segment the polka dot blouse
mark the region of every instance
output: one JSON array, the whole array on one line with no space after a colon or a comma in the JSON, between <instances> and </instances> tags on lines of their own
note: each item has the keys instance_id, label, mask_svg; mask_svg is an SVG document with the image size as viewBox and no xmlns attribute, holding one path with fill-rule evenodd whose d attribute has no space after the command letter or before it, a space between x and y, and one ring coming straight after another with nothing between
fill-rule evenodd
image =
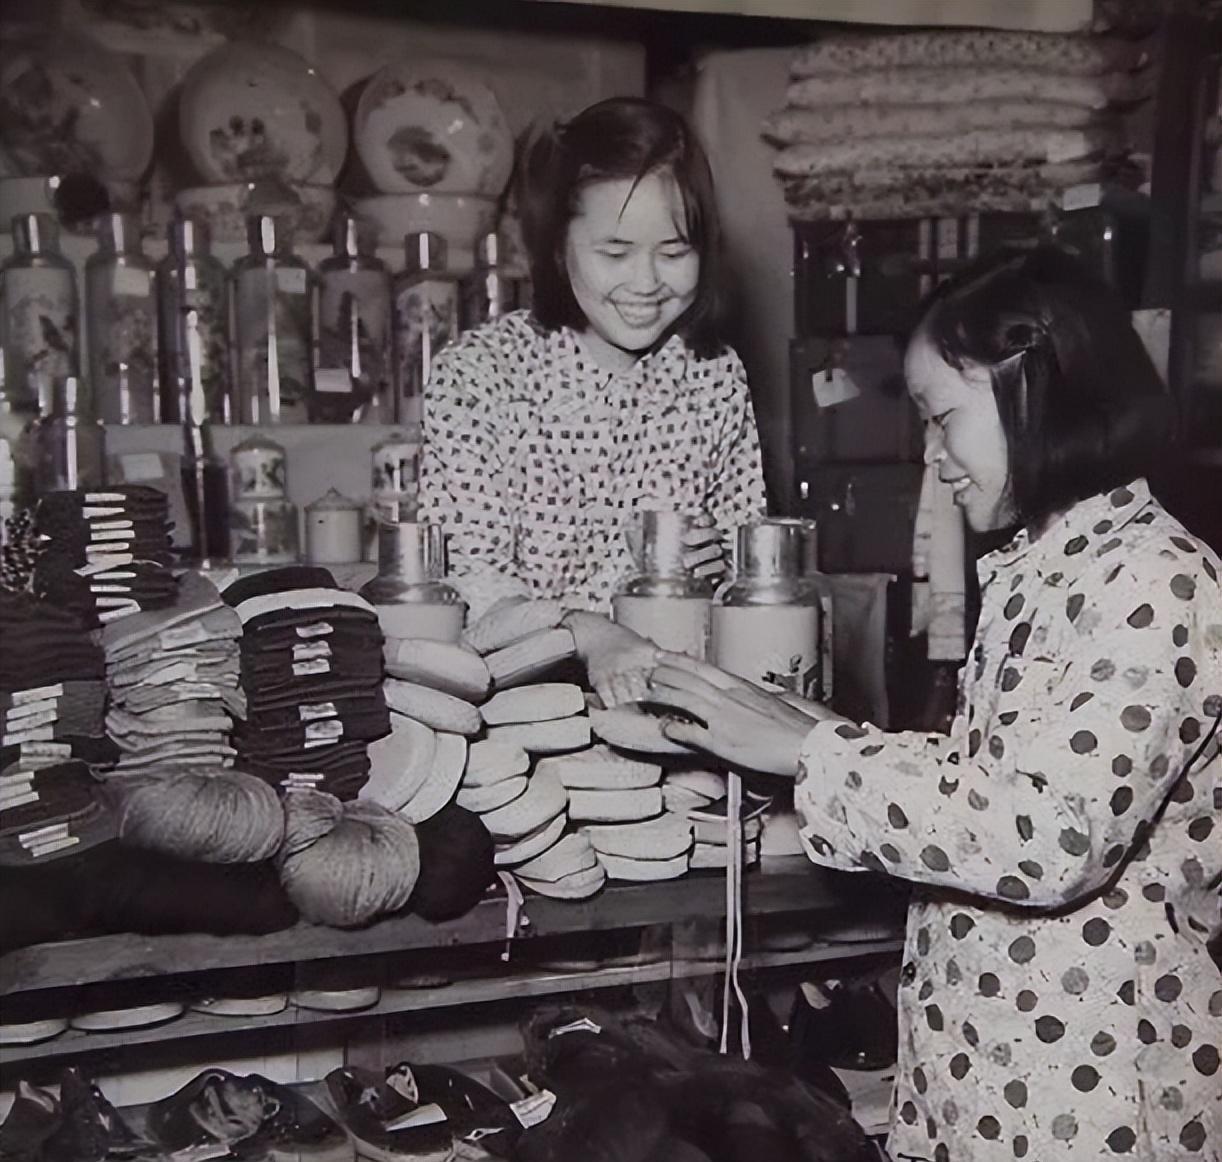
<instances>
[{"instance_id":1,"label":"polka dot blouse","mask_svg":"<svg viewBox=\"0 0 1222 1162\"><path fill-rule=\"evenodd\" d=\"M625 516L638 509L660 507L709 512L727 534L764 508L764 491L758 438L743 366L732 352L713 359L698 359L677 336L625 373L608 373L584 354L571 330L544 331L523 311L467 333L440 357L426 394L422 491L426 516L443 523L448 534L452 578L477 616L497 599L512 595L566 599L567 604L606 612L617 585L633 571L624 535Z\"/></svg>"},{"instance_id":2,"label":"polka dot blouse","mask_svg":"<svg viewBox=\"0 0 1222 1162\"><path fill-rule=\"evenodd\" d=\"M1210 727L1222 710L1222 599L1218 561L1152 500L1144 481L1080 503L1034 543L1024 536L979 562L983 607L961 686L961 709L949 739L827 722L815 727L805 745L797 798L809 855L827 867L880 870L915 882L901 986L901 1048L890 1149L895 1157L951 1162L1133 1158L1147 1162L1222 1158L1222 978L1205 945L1222 930L1222 759Z\"/></svg>"}]
</instances>

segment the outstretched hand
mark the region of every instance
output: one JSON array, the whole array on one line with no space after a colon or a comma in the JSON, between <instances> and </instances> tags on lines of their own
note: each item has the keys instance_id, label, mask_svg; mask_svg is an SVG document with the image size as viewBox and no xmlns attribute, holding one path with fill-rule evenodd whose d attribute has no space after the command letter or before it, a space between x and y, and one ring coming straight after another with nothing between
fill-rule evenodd
<instances>
[{"instance_id":1,"label":"outstretched hand","mask_svg":"<svg viewBox=\"0 0 1222 1162\"><path fill-rule=\"evenodd\" d=\"M702 513L694 521L683 537L684 552L682 560L684 568L690 571L697 578L720 578L726 571L727 564L722 534L711 516Z\"/></svg>"},{"instance_id":2,"label":"outstretched hand","mask_svg":"<svg viewBox=\"0 0 1222 1162\"><path fill-rule=\"evenodd\" d=\"M649 702L681 711L699 722L674 721L665 723L664 732L670 740L710 752L730 765L787 777L797 776L802 747L813 725L812 716L761 688L700 661L681 655L665 653L649 680Z\"/></svg>"}]
</instances>

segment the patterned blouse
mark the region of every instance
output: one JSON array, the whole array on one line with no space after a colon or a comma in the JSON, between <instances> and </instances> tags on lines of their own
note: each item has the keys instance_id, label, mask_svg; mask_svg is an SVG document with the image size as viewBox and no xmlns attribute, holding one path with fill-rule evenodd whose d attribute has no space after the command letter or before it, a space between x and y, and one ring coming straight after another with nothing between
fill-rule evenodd
<instances>
[{"instance_id":1,"label":"patterned blouse","mask_svg":"<svg viewBox=\"0 0 1222 1162\"><path fill-rule=\"evenodd\" d=\"M1222 929L1222 760L1211 727L1222 712L1222 597L1218 561L1157 504L1139 481L1078 504L1034 542L1024 535L979 562L983 604L972 653L961 679L961 709L949 739L825 722L808 736L796 795L811 859L828 867L885 871L914 882L900 995L901 1047L890 1148L894 1156L939 1162L1109 1159L1124 1155L1146 1162L1222 1158L1222 976L1206 948Z\"/></svg>"},{"instance_id":2,"label":"patterned blouse","mask_svg":"<svg viewBox=\"0 0 1222 1162\"><path fill-rule=\"evenodd\" d=\"M733 352L711 359L696 358L678 336L622 374L599 368L582 350L572 330L544 331L524 312L518 312L466 334L439 358L426 394L422 491L424 515L443 524L448 534L452 578L476 617L498 598L518 594L538 598L564 598L567 604L606 612L617 585L633 570L623 530L626 514L649 507L709 512L725 534L763 510L764 492L758 439L744 369Z\"/></svg>"}]
</instances>

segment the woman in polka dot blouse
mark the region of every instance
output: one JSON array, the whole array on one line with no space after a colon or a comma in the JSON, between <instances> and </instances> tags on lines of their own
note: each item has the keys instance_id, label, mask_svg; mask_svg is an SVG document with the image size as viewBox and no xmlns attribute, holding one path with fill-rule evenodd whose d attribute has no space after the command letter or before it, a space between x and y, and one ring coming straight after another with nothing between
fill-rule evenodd
<instances>
[{"instance_id":1,"label":"woman in polka dot blouse","mask_svg":"<svg viewBox=\"0 0 1222 1162\"><path fill-rule=\"evenodd\" d=\"M870 869L910 880L914 887L900 994L900 1060L889 1148L895 1158L950 1162L1132 1158L1153 1162L1222 1158L1222 975L1207 946L1220 937L1222 770L1217 727L1222 711L1222 599L1218 559L1161 508L1144 483L1168 428L1165 392L1122 307L1067 255L1045 249L998 258L939 292L908 350L905 375L927 426L927 453L977 533L1017 530L1008 544L978 561L983 606L961 685L961 708L948 739L848 723L822 707L783 701L701 664L671 657L651 675L652 697L709 725L668 725L669 735L745 767L794 776L805 845L814 862L843 870Z\"/></svg>"},{"instance_id":2,"label":"woman in polka dot blouse","mask_svg":"<svg viewBox=\"0 0 1222 1162\"><path fill-rule=\"evenodd\" d=\"M534 285L534 312L514 312L465 334L441 355L426 391L422 490L426 515L446 526L452 573L475 618L499 600L514 597L560 598L571 608L605 611L619 582L631 572L624 518L641 507L669 508L710 515L712 523L689 539L689 566L716 571L721 557L721 537L764 507L759 443L743 366L718 335L718 221L707 159L684 119L664 107L635 98L601 102L532 144L523 161L519 201Z\"/></svg>"}]
</instances>

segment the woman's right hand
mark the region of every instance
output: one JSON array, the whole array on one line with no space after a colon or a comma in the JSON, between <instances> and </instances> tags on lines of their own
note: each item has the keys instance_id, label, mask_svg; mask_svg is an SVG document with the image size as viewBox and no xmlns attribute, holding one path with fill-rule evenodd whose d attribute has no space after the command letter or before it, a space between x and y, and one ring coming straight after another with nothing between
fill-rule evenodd
<instances>
[{"instance_id":1,"label":"woman's right hand","mask_svg":"<svg viewBox=\"0 0 1222 1162\"><path fill-rule=\"evenodd\" d=\"M670 721L662 728L670 740L710 752L731 766L796 778L803 746L814 725L811 716L773 694L705 663L683 655L665 654L649 679L648 701L680 711L699 722Z\"/></svg>"}]
</instances>

